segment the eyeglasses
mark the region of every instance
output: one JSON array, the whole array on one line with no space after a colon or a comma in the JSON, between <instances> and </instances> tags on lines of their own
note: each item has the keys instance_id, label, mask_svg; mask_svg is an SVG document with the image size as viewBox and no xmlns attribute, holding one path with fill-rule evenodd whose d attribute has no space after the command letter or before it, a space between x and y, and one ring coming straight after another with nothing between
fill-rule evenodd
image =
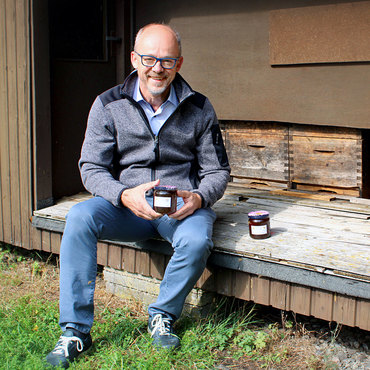
<instances>
[{"instance_id":1,"label":"eyeglasses","mask_svg":"<svg viewBox=\"0 0 370 370\"><path fill-rule=\"evenodd\" d=\"M141 57L141 63L146 67L154 67L158 61L159 61L162 68L166 69L170 69L174 68L179 58L157 58L153 56L149 55L142 55L134 51L135 53Z\"/></svg>"}]
</instances>

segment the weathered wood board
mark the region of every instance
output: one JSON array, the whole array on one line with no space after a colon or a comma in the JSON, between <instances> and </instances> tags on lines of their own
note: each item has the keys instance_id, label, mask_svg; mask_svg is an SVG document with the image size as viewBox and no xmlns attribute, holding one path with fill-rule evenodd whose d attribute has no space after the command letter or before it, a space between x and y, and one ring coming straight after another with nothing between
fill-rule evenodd
<instances>
[{"instance_id":1,"label":"weathered wood board","mask_svg":"<svg viewBox=\"0 0 370 370\"><path fill-rule=\"evenodd\" d=\"M346 203L324 200L326 196L309 198L309 193L306 198L281 195L281 192L256 190L230 184L226 193L222 200L216 203L214 207L218 217L214 230L214 237L215 249L229 253L302 268L335 275L370 281L370 205L364 200L364 204L347 202ZM264 209L270 212L272 236L264 240L254 240L249 235L247 212ZM72 205L79 201L87 199L91 196L82 192L75 197L63 199L58 205L35 211L34 215L59 220L64 220L66 214Z\"/></svg>"}]
</instances>

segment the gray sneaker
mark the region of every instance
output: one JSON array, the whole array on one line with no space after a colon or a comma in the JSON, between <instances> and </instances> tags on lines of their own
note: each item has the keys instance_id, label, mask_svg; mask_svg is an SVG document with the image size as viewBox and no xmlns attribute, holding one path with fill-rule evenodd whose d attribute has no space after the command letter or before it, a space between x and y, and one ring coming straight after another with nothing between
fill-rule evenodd
<instances>
[{"instance_id":1,"label":"gray sneaker","mask_svg":"<svg viewBox=\"0 0 370 370\"><path fill-rule=\"evenodd\" d=\"M83 339L75 335L71 329L67 329L60 337L54 349L46 356L46 360L50 365L55 366L61 366L64 368L68 368L71 362L72 362L82 353L88 350L92 345L92 339L90 334L87 335L85 339Z\"/></svg>"},{"instance_id":2,"label":"gray sneaker","mask_svg":"<svg viewBox=\"0 0 370 370\"><path fill-rule=\"evenodd\" d=\"M148 326L148 331L153 339L153 345L157 347L169 349L174 349L180 347L180 339L173 333L172 322L169 318L161 314L157 314L152 317L149 317Z\"/></svg>"}]
</instances>

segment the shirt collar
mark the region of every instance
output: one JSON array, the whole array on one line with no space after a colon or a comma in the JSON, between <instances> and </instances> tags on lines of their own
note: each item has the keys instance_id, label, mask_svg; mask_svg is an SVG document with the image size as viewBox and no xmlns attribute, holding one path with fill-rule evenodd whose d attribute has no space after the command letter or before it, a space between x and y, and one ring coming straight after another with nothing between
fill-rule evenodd
<instances>
[{"instance_id":1,"label":"shirt collar","mask_svg":"<svg viewBox=\"0 0 370 370\"><path fill-rule=\"evenodd\" d=\"M140 91L139 84L139 78L137 78L133 95L133 99L138 102L145 102L148 104L143 97ZM162 105L168 102L172 103L176 107L179 103L173 84L171 84L170 90L170 94L168 98Z\"/></svg>"}]
</instances>

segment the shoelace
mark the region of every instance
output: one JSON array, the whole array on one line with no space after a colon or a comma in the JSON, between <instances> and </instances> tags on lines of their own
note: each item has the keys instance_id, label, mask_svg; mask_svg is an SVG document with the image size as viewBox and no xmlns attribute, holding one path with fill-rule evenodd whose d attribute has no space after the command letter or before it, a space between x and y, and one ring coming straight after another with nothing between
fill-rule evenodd
<instances>
[{"instance_id":1,"label":"shoelace","mask_svg":"<svg viewBox=\"0 0 370 370\"><path fill-rule=\"evenodd\" d=\"M72 341L76 341L77 343L77 350L78 352L82 352L83 348L83 343L81 339L79 337L75 336L69 337L61 336L55 347L53 351L53 353L63 355L68 358L69 357L68 346Z\"/></svg>"},{"instance_id":2,"label":"shoelace","mask_svg":"<svg viewBox=\"0 0 370 370\"><path fill-rule=\"evenodd\" d=\"M154 316L154 317L151 324L152 324L151 336L153 336L158 329L159 335L171 335L170 330L170 326L171 324L169 319L168 318L164 318L161 314L158 314Z\"/></svg>"}]
</instances>

